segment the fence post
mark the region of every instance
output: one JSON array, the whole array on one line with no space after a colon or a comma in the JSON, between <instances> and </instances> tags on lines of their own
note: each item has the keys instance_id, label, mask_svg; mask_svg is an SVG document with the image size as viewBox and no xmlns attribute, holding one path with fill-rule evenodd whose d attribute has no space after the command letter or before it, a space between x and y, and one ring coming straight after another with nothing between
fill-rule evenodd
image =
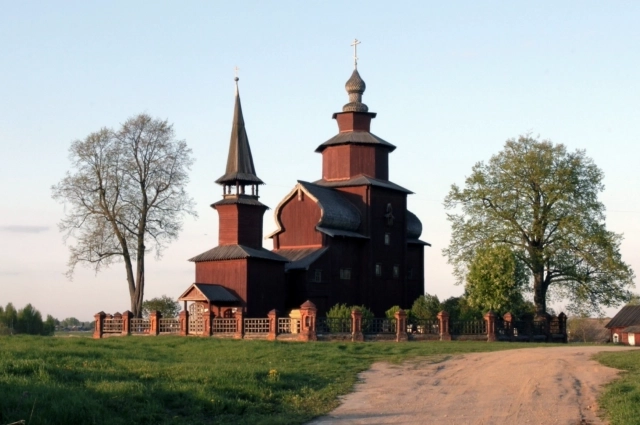
<instances>
[{"instance_id":1,"label":"fence post","mask_svg":"<svg viewBox=\"0 0 640 425\"><path fill-rule=\"evenodd\" d=\"M244 325L243 312L241 308L239 308L235 313L234 318L235 316L236 322L236 332L234 336L235 339L243 339L244 335Z\"/></svg>"},{"instance_id":2,"label":"fence post","mask_svg":"<svg viewBox=\"0 0 640 425\"><path fill-rule=\"evenodd\" d=\"M316 318L317 310L315 304L308 300L300 307L301 313L301 331L299 335L299 340L304 341L317 341L316 328Z\"/></svg>"},{"instance_id":3,"label":"fence post","mask_svg":"<svg viewBox=\"0 0 640 425\"><path fill-rule=\"evenodd\" d=\"M451 335L449 331L449 313L445 311L441 311L436 315L439 321L440 331L440 341L451 341Z\"/></svg>"},{"instance_id":4,"label":"fence post","mask_svg":"<svg viewBox=\"0 0 640 425\"><path fill-rule=\"evenodd\" d=\"M566 313L562 312L558 315L560 331L563 336L562 342L564 343L568 343L566 324L567 318Z\"/></svg>"},{"instance_id":5,"label":"fence post","mask_svg":"<svg viewBox=\"0 0 640 425\"><path fill-rule=\"evenodd\" d=\"M161 313L158 311L152 311L149 316L150 322L150 330L149 334L154 336L158 336L159 334L159 320L161 317Z\"/></svg>"},{"instance_id":6,"label":"fence post","mask_svg":"<svg viewBox=\"0 0 640 425\"><path fill-rule=\"evenodd\" d=\"M487 331L487 341L490 342L495 342L497 338L496 337L496 331L495 327L496 319L496 315L491 310L484 315L484 320L486 321Z\"/></svg>"},{"instance_id":7,"label":"fence post","mask_svg":"<svg viewBox=\"0 0 640 425\"><path fill-rule=\"evenodd\" d=\"M189 314L188 310L183 310L179 313L180 335L181 336L187 336L188 334L188 328Z\"/></svg>"},{"instance_id":8,"label":"fence post","mask_svg":"<svg viewBox=\"0 0 640 425\"><path fill-rule=\"evenodd\" d=\"M547 313L546 313L538 315L537 313L534 317L534 324L537 323L539 327L541 322L545 336L545 341L547 342L551 340L550 335L550 322L551 316Z\"/></svg>"},{"instance_id":9,"label":"fence post","mask_svg":"<svg viewBox=\"0 0 640 425\"><path fill-rule=\"evenodd\" d=\"M94 315L95 323L93 337L95 339L99 339L103 337L104 319L106 318L106 314L102 311Z\"/></svg>"},{"instance_id":10,"label":"fence post","mask_svg":"<svg viewBox=\"0 0 640 425\"><path fill-rule=\"evenodd\" d=\"M212 331L213 327L212 325L212 321L215 316L215 314L209 309L207 309L208 311L202 313L203 321L203 335L201 336L212 336Z\"/></svg>"},{"instance_id":11,"label":"fence post","mask_svg":"<svg viewBox=\"0 0 640 425\"><path fill-rule=\"evenodd\" d=\"M129 311L127 310L122 313L122 335L127 335L127 336L131 334L131 319L133 318L133 314Z\"/></svg>"},{"instance_id":12,"label":"fence post","mask_svg":"<svg viewBox=\"0 0 640 425\"><path fill-rule=\"evenodd\" d=\"M404 341L408 341L408 335L406 331L407 326L406 325L407 314L404 310L400 309L395 313L396 325L396 342Z\"/></svg>"},{"instance_id":13,"label":"fence post","mask_svg":"<svg viewBox=\"0 0 640 425\"><path fill-rule=\"evenodd\" d=\"M352 342L359 342L364 341L364 338L362 330L362 313L359 309L355 309L351 311L351 324Z\"/></svg>"},{"instance_id":14,"label":"fence post","mask_svg":"<svg viewBox=\"0 0 640 425\"><path fill-rule=\"evenodd\" d=\"M278 329L278 312L275 308L268 313L269 325L269 332L267 336L267 340L272 341L276 340L277 339Z\"/></svg>"}]
</instances>

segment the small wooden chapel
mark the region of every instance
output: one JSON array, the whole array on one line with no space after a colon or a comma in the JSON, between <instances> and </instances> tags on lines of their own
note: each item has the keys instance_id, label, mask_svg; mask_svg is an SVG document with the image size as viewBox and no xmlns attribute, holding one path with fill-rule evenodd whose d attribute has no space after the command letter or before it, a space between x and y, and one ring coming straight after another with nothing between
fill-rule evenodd
<instances>
[{"instance_id":1,"label":"small wooden chapel","mask_svg":"<svg viewBox=\"0 0 640 425\"><path fill-rule=\"evenodd\" d=\"M218 317L229 317L240 308L247 317L263 317L273 308L285 313L308 300L314 303L320 316L337 303L368 306L378 317L394 304L408 309L415 299L424 293L424 247L431 245L421 240L422 225L418 217L407 209L407 196L413 192L389 180L389 154L397 148L371 132L371 121L377 116L361 101L366 86L358 71L356 56L352 74L345 85L350 101L332 116L338 123L338 133L317 147L316 152L322 154L322 177L314 182L299 181L275 209L276 231L266 237L273 240L273 251L263 248L263 215L268 208L259 201L259 186L265 184L256 174L245 125L236 78L235 105L226 171L216 182L224 187L222 199L211 205L219 214L219 238L217 246L190 259L195 265L195 281L178 300L192 303L192 313L210 310Z\"/></svg>"}]
</instances>

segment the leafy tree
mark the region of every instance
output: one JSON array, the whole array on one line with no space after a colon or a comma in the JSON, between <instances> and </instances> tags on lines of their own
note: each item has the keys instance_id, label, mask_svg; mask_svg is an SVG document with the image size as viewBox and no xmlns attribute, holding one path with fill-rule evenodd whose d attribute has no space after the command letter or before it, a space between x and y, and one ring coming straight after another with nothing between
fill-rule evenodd
<instances>
[{"instance_id":1,"label":"leafy tree","mask_svg":"<svg viewBox=\"0 0 640 425\"><path fill-rule=\"evenodd\" d=\"M393 306L387 310L386 310L385 314L386 318L391 320L395 319L395 313L402 309L399 307L401 306L395 305Z\"/></svg>"},{"instance_id":2,"label":"leafy tree","mask_svg":"<svg viewBox=\"0 0 640 425\"><path fill-rule=\"evenodd\" d=\"M31 335L41 335L43 332L43 322L41 313L30 304L27 304L24 308L18 311L17 316L17 324L16 329L18 333L30 334Z\"/></svg>"},{"instance_id":3,"label":"leafy tree","mask_svg":"<svg viewBox=\"0 0 640 425\"><path fill-rule=\"evenodd\" d=\"M9 302L4 309L4 313L2 319L5 326L11 334L16 332L17 322L18 321L17 312L15 308L11 302Z\"/></svg>"},{"instance_id":4,"label":"leafy tree","mask_svg":"<svg viewBox=\"0 0 640 425\"><path fill-rule=\"evenodd\" d=\"M638 294L633 294L630 299L628 303L628 305L640 305L640 295Z\"/></svg>"},{"instance_id":5,"label":"leafy tree","mask_svg":"<svg viewBox=\"0 0 640 425\"><path fill-rule=\"evenodd\" d=\"M176 139L172 125L165 121L141 114L127 120L118 131L104 128L72 143L69 152L73 170L52 188L53 198L65 204L65 216L59 224L60 230L65 233L65 240L71 240L68 276L72 276L76 266L82 263L91 267L97 272L117 261L124 263L131 304L131 311L137 317L141 315L145 281L145 254L154 250L158 258L168 243L177 238L185 214L195 215L192 201L185 191L188 180L188 172L193 162L191 151L184 141Z\"/></svg>"},{"instance_id":6,"label":"leafy tree","mask_svg":"<svg viewBox=\"0 0 640 425\"><path fill-rule=\"evenodd\" d=\"M144 317L148 317L151 311L159 311L163 317L177 317L181 309L180 304L168 296L164 295L162 296L153 298L149 300L144 301L142 305L142 313Z\"/></svg>"},{"instance_id":7,"label":"leafy tree","mask_svg":"<svg viewBox=\"0 0 640 425\"><path fill-rule=\"evenodd\" d=\"M470 306L478 308L485 313L490 310L500 315L509 311L513 312L519 309L524 302L522 292L528 282L528 274L524 265L507 246L486 247L477 249L466 276L465 293Z\"/></svg>"},{"instance_id":8,"label":"leafy tree","mask_svg":"<svg viewBox=\"0 0 640 425\"><path fill-rule=\"evenodd\" d=\"M56 324L56 319L54 319L51 315L47 315L46 319L43 325L43 335L54 335Z\"/></svg>"},{"instance_id":9,"label":"leafy tree","mask_svg":"<svg viewBox=\"0 0 640 425\"><path fill-rule=\"evenodd\" d=\"M415 300L410 311L412 317L417 319L424 320L434 320L437 318L437 314L443 309L437 295L431 295L427 293L423 296L421 296Z\"/></svg>"},{"instance_id":10,"label":"leafy tree","mask_svg":"<svg viewBox=\"0 0 640 425\"><path fill-rule=\"evenodd\" d=\"M442 302L442 307L449 315L451 321L462 320L478 320L483 318L482 311L478 308L471 306L465 296L461 296L459 297L451 297Z\"/></svg>"},{"instance_id":11,"label":"leafy tree","mask_svg":"<svg viewBox=\"0 0 640 425\"><path fill-rule=\"evenodd\" d=\"M634 276L630 267L622 261L619 249L622 236L606 230L604 208L597 195L603 190L603 173L583 151L568 152L565 146L524 135L507 141L503 150L491 158L488 163L480 162L475 165L463 188L453 185L445 200L445 208L459 210L448 215L452 228L451 244L443 252L453 266L459 282L462 283L477 249L484 246L503 245L511 249L529 270L533 278L533 292L537 315L545 314L548 294L561 299L569 299L569 311L599 310L601 306L613 306L629 299Z\"/></svg>"}]
</instances>

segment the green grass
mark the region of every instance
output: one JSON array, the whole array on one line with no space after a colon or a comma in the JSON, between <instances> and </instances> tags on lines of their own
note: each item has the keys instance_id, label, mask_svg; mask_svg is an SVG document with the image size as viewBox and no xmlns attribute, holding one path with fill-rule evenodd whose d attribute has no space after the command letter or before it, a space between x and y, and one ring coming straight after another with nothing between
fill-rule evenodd
<instances>
[{"instance_id":1,"label":"green grass","mask_svg":"<svg viewBox=\"0 0 640 425\"><path fill-rule=\"evenodd\" d=\"M595 356L596 360L607 366L623 370L620 378L607 385L604 390L599 399L599 405L606 417L612 425L631 425L640 423L640 351L634 350L635 351L611 352L603 352Z\"/></svg>"},{"instance_id":2,"label":"green grass","mask_svg":"<svg viewBox=\"0 0 640 425\"><path fill-rule=\"evenodd\" d=\"M350 392L359 374L377 360L398 362L419 356L429 356L433 362L452 354L530 347L534 344L470 342L356 343L295 343L170 337L135 337L94 340L85 338L15 337L0 337L0 425L26 419L27 425L48 424L249 424L299 424L330 411L338 405L338 396Z\"/></svg>"}]
</instances>

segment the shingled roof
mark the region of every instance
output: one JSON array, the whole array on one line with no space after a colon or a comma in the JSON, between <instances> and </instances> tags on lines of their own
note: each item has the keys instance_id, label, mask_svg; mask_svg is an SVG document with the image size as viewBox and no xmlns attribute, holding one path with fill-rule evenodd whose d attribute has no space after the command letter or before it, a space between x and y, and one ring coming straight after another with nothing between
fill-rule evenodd
<instances>
[{"instance_id":1,"label":"shingled roof","mask_svg":"<svg viewBox=\"0 0 640 425\"><path fill-rule=\"evenodd\" d=\"M285 265L285 270L301 269L308 270L311 265L325 253L329 249L326 247L322 247L318 248L288 248L275 251L278 254L291 261Z\"/></svg>"},{"instance_id":2,"label":"shingled roof","mask_svg":"<svg viewBox=\"0 0 640 425\"><path fill-rule=\"evenodd\" d=\"M216 183L223 184L264 184L262 180L258 178L256 174L245 126L237 83L238 79L236 76L236 89L234 115L228 156L225 175L216 180Z\"/></svg>"},{"instance_id":3,"label":"shingled roof","mask_svg":"<svg viewBox=\"0 0 640 425\"><path fill-rule=\"evenodd\" d=\"M360 175L350 179L333 181L321 179L314 182L317 185L327 187L341 187L364 186L366 185L380 187L409 194L413 194L413 192L390 181L378 179L364 175Z\"/></svg>"},{"instance_id":4,"label":"shingled roof","mask_svg":"<svg viewBox=\"0 0 640 425\"><path fill-rule=\"evenodd\" d=\"M258 249L249 247L242 245L220 245L188 260L194 262L215 261L250 258L257 258L275 261L287 262L287 259L271 251L261 248Z\"/></svg>"},{"instance_id":5,"label":"shingled roof","mask_svg":"<svg viewBox=\"0 0 640 425\"><path fill-rule=\"evenodd\" d=\"M333 137L322 144L314 152L321 152L328 147L331 146L346 144L375 145L382 146L388 149L390 152L396 149L396 146L369 132L365 131L349 131L345 132L342 132Z\"/></svg>"},{"instance_id":6,"label":"shingled roof","mask_svg":"<svg viewBox=\"0 0 640 425\"><path fill-rule=\"evenodd\" d=\"M610 328L626 327L631 326L640 325L640 305L626 305L613 317L605 327Z\"/></svg>"},{"instance_id":7,"label":"shingled roof","mask_svg":"<svg viewBox=\"0 0 640 425\"><path fill-rule=\"evenodd\" d=\"M179 297L179 301L206 301L224 303L238 303L240 300L228 289L220 285L214 284L194 283Z\"/></svg>"}]
</instances>

